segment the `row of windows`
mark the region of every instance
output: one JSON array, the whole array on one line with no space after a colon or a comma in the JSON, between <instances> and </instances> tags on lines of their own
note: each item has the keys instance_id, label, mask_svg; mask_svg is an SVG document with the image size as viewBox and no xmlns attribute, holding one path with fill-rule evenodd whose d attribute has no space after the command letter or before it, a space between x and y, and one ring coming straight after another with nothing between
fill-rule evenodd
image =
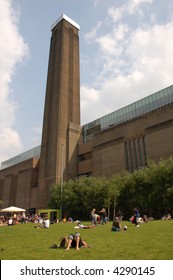
<instances>
[{"instance_id":1,"label":"row of windows","mask_svg":"<svg viewBox=\"0 0 173 280\"><path fill-rule=\"evenodd\" d=\"M93 138L94 131L94 127L100 128L100 130L101 130L110 126L119 124L129 120L137 117L143 114L173 102L173 85L170 86L153 94L133 103L100 118L83 126L83 141L86 142Z\"/></svg>"}]
</instances>

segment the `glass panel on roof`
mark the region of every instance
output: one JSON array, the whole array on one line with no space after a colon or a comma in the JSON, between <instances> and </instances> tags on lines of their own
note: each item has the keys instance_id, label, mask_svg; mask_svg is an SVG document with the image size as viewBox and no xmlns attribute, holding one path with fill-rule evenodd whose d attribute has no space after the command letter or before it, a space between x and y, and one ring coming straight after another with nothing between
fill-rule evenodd
<instances>
[{"instance_id":1,"label":"glass panel on roof","mask_svg":"<svg viewBox=\"0 0 173 280\"><path fill-rule=\"evenodd\" d=\"M83 127L84 131L85 131L93 125L95 126L96 125L101 124L101 129L102 129L111 124L111 123L118 124L133 118L162 106L171 102L173 102L173 84L172 86L157 92L140 100L122 108L108 115L104 116L101 118L88 124L87 124Z\"/></svg>"},{"instance_id":2,"label":"glass panel on roof","mask_svg":"<svg viewBox=\"0 0 173 280\"><path fill-rule=\"evenodd\" d=\"M35 158L39 158L40 156L41 146L38 146L34 148L18 155L3 162L2 161L1 168L2 169L4 169L19 163L35 157Z\"/></svg>"},{"instance_id":3,"label":"glass panel on roof","mask_svg":"<svg viewBox=\"0 0 173 280\"><path fill-rule=\"evenodd\" d=\"M163 92L164 96L165 104L169 103L169 96L166 88L165 90L164 88Z\"/></svg>"},{"instance_id":4,"label":"glass panel on roof","mask_svg":"<svg viewBox=\"0 0 173 280\"><path fill-rule=\"evenodd\" d=\"M173 92L173 86L169 86L171 87L167 88L169 94L172 94Z\"/></svg>"}]
</instances>

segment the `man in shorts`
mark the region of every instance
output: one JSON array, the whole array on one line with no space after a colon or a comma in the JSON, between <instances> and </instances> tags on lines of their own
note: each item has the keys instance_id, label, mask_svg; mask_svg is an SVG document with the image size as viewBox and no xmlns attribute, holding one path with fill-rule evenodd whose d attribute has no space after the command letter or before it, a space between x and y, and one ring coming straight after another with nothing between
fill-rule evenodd
<instances>
[{"instance_id":1,"label":"man in shorts","mask_svg":"<svg viewBox=\"0 0 173 280\"><path fill-rule=\"evenodd\" d=\"M67 247L65 250L69 250L71 248L76 248L76 250L79 250L80 247L88 247L87 243L81 239L80 234L81 233L76 232L75 234L71 234L68 236L68 240Z\"/></svg>"}]
</instances>

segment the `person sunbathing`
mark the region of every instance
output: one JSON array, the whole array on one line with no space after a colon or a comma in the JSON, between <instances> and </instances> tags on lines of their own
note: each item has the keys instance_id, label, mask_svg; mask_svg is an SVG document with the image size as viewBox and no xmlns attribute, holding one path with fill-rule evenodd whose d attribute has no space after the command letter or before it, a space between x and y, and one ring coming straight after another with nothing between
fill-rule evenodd
<instances>
[{"instance_id":1,"label":"person sunbathing","mask_svg":"<svg viewBox=\"0 0 173 280\"><path fill-rule=\"evenodd\" d=\"M67 248L64 250L69 250L71 248L76 248L76 250L79 250L79 248L83 247L87 248L85 247L89 247L85 241L81 239L80 235L81 234L77 232L74 234L70 234L68 237L67 244Z\"/></svg>"}]
</instances>

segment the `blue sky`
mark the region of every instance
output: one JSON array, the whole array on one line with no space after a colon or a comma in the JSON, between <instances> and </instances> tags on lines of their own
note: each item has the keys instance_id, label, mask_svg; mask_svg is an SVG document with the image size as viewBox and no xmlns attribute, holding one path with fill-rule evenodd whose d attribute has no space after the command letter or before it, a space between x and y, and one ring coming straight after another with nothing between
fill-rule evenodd
<instances>
[{"instance_id":1,"label":"blue sky","mask_svg":"<svg viewBox=\"0 0 173 280\"><path fill-rule=\"evenodd\" d=\"M48 61L51 32L51 25L64 13L80 25L80 59L81 103L81 124L84 124L142 98L172 84L172 79L173 60L172 56L173 44L173 0L106 0L0 0L0 88L0 162L41 144L41 136Z\"/></svg>"}]
</instances>

